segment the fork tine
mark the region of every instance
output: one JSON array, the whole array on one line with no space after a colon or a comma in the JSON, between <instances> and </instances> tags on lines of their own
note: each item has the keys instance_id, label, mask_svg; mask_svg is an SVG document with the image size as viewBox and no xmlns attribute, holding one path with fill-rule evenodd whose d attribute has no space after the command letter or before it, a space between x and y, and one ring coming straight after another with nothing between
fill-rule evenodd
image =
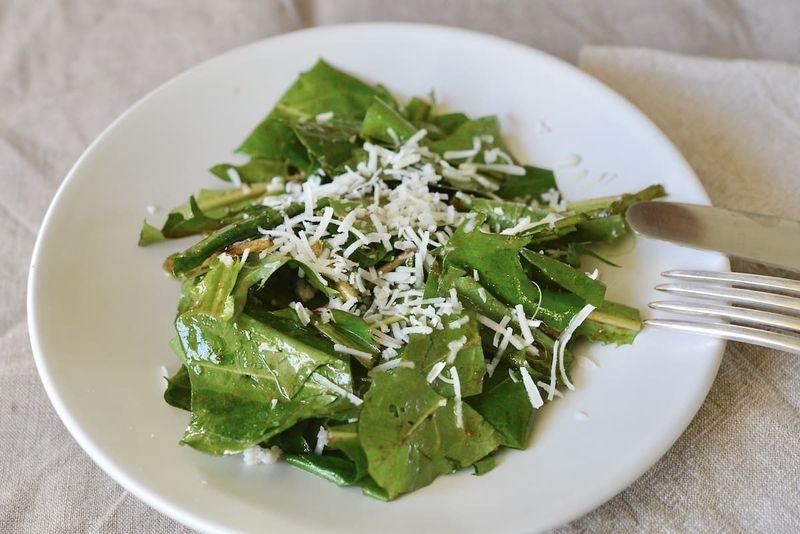
<instances>
[{"instance_id":1,"label":"fork tine","mask_svg":"<svg viewBox=\"0 0 800 534\"><path fill-rule=\"evenodd\" d=\"M739 304L748 304L763 308L774 309L800 313L800 299L784 295L779 295L752 290L695 284L691 283L683 284L671 283L655 286L657 290L680 295L703 298L717 299Z\"/></svg>"},{"instance_id":2,"label":"fork tine","mask_svg":"<svg viewBox=\"0 0 800 534\"><path fill-rule=\"evenodd\" d=\"M745 287L789 292L800 295L800 281L768 276L745 273L735 273L719 272L696 270L672 270L661 273L665 277L676 278L688 281L709 282L720 282L733 284Z\"/></svg>"},{"instance_id":3,"label":"fork tine","mask_svg":"<svg viewBox=\"0 0 800 534\"><path fill-rule=\"evenodd\" d=\"M651 308L668 312L721 318L754 325L761 325L800 332L800 317L793 317L776 313L762 311L745 308L714 304L670 301L659 301L648 304Z\"/></svg>"},{"instance_id":4,"label":"fork tine","mask_svg":"<svg viewBox=\"0 0 800 534\"><path fill-rule=\"evenodd\" d=\"M692 334L705 335L767 347L789 352L800 354L800 339L789 335L765 331L750 327L713 323L706 323L687 321L659 319L649 319L644 322L644 325Z\"/></svg>"}]
</instances>

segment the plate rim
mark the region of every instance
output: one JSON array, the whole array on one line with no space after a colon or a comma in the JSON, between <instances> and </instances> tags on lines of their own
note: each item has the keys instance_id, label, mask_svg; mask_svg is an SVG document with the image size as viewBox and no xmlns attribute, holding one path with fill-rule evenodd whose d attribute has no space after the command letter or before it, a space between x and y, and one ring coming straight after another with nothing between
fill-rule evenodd
<instances>
[{"instance_id":1,"label":"plate rim","mask_svg":"<svg viewBox=\"0 0 800 534\"><path fill-rule=\"evenodd\" d=\"M41 381L53 407L72 437L96 465L117 483L154 509L190 528L205 532L234 532L230 527L185 509L160 496L147 486L138 482L126 473L93 442L58 393L55 379L48 371L48 363L39 339L42 326L37 324L37 267L44 245L44 236L48 233L58 204L85 161L119 124L167 87L193 75L213 63L225 61L229 57L274 41L296 38L303 34L332 33L355 29L363 31L384 29L449 33L472 39L488 40L500 45L516 49L555 65L584 81L639 117L644 125L670 149L685 171L700 187L705 203L712 204L703 184L682 154L664 132L638 107L606 84L569 62L530 46L492 34L457 27L426 23L378 21L315 26L278 34L224 51L174 75L145 94L129 106L95 137L68 171L49 204L36 237L27 274L26 299L28 330L34 361ZM680 430L673 439L664 441L654 450L649 459L630 469L628 476L621 477L599 496L586 501L560 522L546 525L544 530L567 524L598 508L618 495L656 465L683 434L702 406L716 378L727 343L718 339L716 345L707 351L716 361L705 387L694 392L696 407L677 418L673 425ZM723 270L730 271L730 261L724 256Z\"/></svg>"}]
</instances>

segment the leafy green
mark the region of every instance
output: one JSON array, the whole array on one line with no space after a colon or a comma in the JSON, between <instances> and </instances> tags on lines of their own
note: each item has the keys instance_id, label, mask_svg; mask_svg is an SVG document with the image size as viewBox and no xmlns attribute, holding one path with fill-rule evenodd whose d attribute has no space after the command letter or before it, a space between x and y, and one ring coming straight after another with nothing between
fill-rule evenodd
<instances>
[{"instance_id":1,"label":"leafy green","mask_svg":"<svg viewBox=\"0 0 800 534\"><path fill-rule=\"evenodd\" d=\"M209 171L223 181L230 182L230 168L236 171L242 183L250 184L268 182L277 176L280 177L287 175L287 169L285 164L279 161L270 160L258 158L254 158L242 165L219 164L212 167Z\"/></svg>"},{"instance_id":2,"label":"leafy green","mask_svg":"<svg viewBox=\"0 0 800 534\"><path fill-rule=\"evenodd\" d=\"M496 117L439 112L433 94L399 105L384 87L365 83L320 60L293 83L238 149L250 159L239 165L220 163L209 171L235 188L201 190L169 212L161 229L145 221L138 239L141 245L197 234L197 243L168 257L164 267L182 284L171 347L182 366L167 382L164 401L191 414L181 443L211 455L233 455L254 446L282 448L287 463L338 485L359 487L365 495L387 501L431 483L437 476L470 466L478 476L494 468L499 447L526 448L537 413L520 376L549 383L556 341L586 304L595 307L572 336L602 343L630 343L642 325L637 309L605 300L605 285L579 270L582 256L595 255L592 244L613 242L629 232L623 214L632 203L664 195L663 187L652 186L635 193L552 207L557 188L552 171L519 163L509 152ZM567 378L573 357L571 344L563 353ZM559 371L554 387L564 387L566 380ZM413 136L420 141L414 146L404 143Z\"/></svg>"},{"instance_id":3,"label":"leafy green","mask_svg":"<svg viewBox=\"0 0 800 534\"><path fill-rule=\"evenodd\" d=\"M467 400L468 404L488 422L502 437L502 444L515 449L524 449L527 445L534 421L536 412L531 405L525 388L521 381L514 382L509 375L511 368L505 363L501 363L487 379L483 391L478 395Z\"/></svg>"},{"instance_id":4,"label":"leafy green","mask_svg":"<svg viewBox=\"0 0 800 534\"><path fill-rule=\"evenodd\" d=\"M302 171L311 171L316 165L306 147L293 129L296 124L313 121L318 114L332 112L335 118L354 121L361 121L376 97L391 103L392 98L384 89L368 85L320 60L314 66L311 70L301 74L297 81L286 91L270 114L255 129L240 146L238 151L260 159L278 162L284 162Z\"/></svg>"},{"instance_id":5,"label":"leafy green","mask_svg":"<svg viewBox=\"0 0 800 534\"><path fill-rule=\"evenodd\" d=\"M360 351L376 354L380 352L380 348L371 336L369 325L359 316L340 310L335 309L330 312L332 317L332 321L328 323L316 322L315 327L332 341Z\"/></svg>"},{"instance_id":6,"label":"leafy green","mask_svg":"<svg viewBox=\"0 0 800 534\"><path fill-rule=\"evenodd\" d=\"M361 128L361 136L367 139L375 140L383 143L392 145L398 141L402 143L412 136L418 130L409 122L396 110L388 105L380 99L376 99L375 101L368 109Z\"/></svg>"},{"instance_id":7,"label":"leafy green","mask_svg":"<svg viewBox=\"0 0 800 534\"><path fill-rule=\"evenodd\" d=\"M398 368L390 372L378 374L364 400L359 421L360 439L368 460L370 476L387 492L390 499L427 485L438 476L472 464L496 449L501 443L500 437L490 425L467 404L463 404L463 428L458 428L454 411L454 401L438 395L428 384L420 373L412 369Z\"/></svg>"},{"instance_id":8,"label":"leafy green","mask_svg":"<svg viewBox=\"0 0 800 534\"><path fill-rule=\"evenodd\" d=\"M191 408L191 385L188 372L185 366L182 365L176 373L170 378L164 377L167 381L167 387L164 393L164 399L169 405L189 411Z\"/></svg>"},{"instance_id":9,"label":"leafy green","mask_svg":"<svg viewBox=\"0 0 800 534\"><path fill-rule=\"evenodd\" d=\"M201 312L185 312L175 322L184 351L192 388L192 417L182 442L209 454L232 454L268 439L299 421L313 417L343 417L354 409L350 401L340 397L312 377L319 377L346 390L352 387L348 363L323 350L308 337L297 339L288 336L286 325L266 324L243 314L234 321L225 321Z\"/></svg>"},{"instance_id":10,"label":"leafy green","mask_svg":"<svg viewBox=\"0 0 800 534\"><path fill-rule=\"evenodd\" d=\"M525 175L521 176L509 175L505 178L496 194L501 198L509 200L520 200L525 201L538 200L542 194L557 188L553 171L546 169L525 165Z\"/></svg>"},{"instance_id":11,"label":"leafy green","mask_svg":"<svg viewBox=\"0 0 800 534\"><path fill-rule=\"evenodd\" d=\"M478 476L482 476L492 470L496 467L496 459L494 455L489 455L478 461L473 464L474 470L474 475Z\"/></svg>"},{"instance_id":12,"label":"leafy green","mask_svg":"<svg viewBox=\"0 0 800 534\"><path fill-rule=\"evenodd\" d=\"M467 397L481 393L483 377L487 372L477 322L472 312L465 312L469 320L457 328L446 327L440 330L435 330L430 335L418 334L412 335L403 352L402 357L415 363L415 368L427 375L435 364L446 361L451 354L450 343L459 348L452 361L452 368L455 368L459 378L462 396ZM454 395L453 385L437 379L432 385L438 394L449 397ZM447 325L456 323L464 317L463 313L446 316ZM463 340L463 344L458 342Z\"/></svg>"},{"instance_id":13,"label":"leafy green","mask_svg":"<svg viewBox=\"0 0 800 534\"><path fill-rule=\"evenodd\" d=\"M473 148L474 137L482 138L482 145L483 149L498 148L508 152L507 148L503 142L497 117L493 116L488 116L471 120L461 121L457 128L447 137L441 140L432 142L429 145L430 149L436 153L443 154L448 151L453 151L468 150ZM482 161L482 156L477 159Z\"/></svg>"},{"instance_id":14,"label":"leafy green","mask_svg":"<svg viewBox=\"0 0 800 534\"><path fill-rule=\"evenodd\" d=\"M139 240L138 242L139 246L146 246L150 244L166 240L166 238L159 229L151 225L146 221L144 221L140 234Z\"/></svg>"},{"instance_id":15,"label":"leafy green","mask_svg":"<svg viewBox=\"0 0 800 534\"><path fill-rule=\"evenodd\" d=\"M216 231L191 247L180 253L172 255L168 260L170 270L175 276L180 277L188 274L191 270L201 266L206 259L213 254L236 242L259 235L259 229L271 229L284 220L282 216L278 211L266 209L261 215L230 224ZM295 215L303 210L299 205L287 209L289 216Z\"/></svg>"},{"instance_id":16,"label":"leafy green","mask_svg":"<svg viewBox=\"0 0 800 534\"><path fill-rule=\"evenodd\" d=\"M520 253L524 259L534 266L543 276L586 301L596 307L602 306L606 288L602 282L591 278L583 272L577 270L566 264L542 254L537 253L523 248Z\"/></svg>"}]
</instances>

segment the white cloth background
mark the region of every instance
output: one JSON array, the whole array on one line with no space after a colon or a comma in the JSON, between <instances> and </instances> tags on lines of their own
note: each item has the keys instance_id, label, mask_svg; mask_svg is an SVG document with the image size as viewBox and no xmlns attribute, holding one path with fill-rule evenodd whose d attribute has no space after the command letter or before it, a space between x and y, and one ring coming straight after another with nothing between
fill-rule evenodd
<instances>
[{"instance_id":1,"label":"white cloth background","mask_svg":"<svg viewBox=\"0 0 800 534\"><path fill-rule=\"evenodd\" d=\"M100 471L69 436L45 396L32 362L25 318L26 271L36 233L50 199L72 163L103 128L144 93L193 64L235 46L309 25L370 20L410 20L463 26L512 38L575 62L584 45L639 46L718 58L769 59L800 63L800 4L792 0L645 0L461 0L457 2L339 0L319 1L196 0L189 2L150 0L0 0L0 469L0 532L179 532L185 529L138 501ZM601 508L561 529L565 532L606 531L800 531L800 360L779 353L731 344L709 398L686 433L660 462L629 488ZM638 48L583 48L579 65L632 100L670 136L698 172L715 204L797 217L800 200L800 66L762 61L723 61L674 55ZM738 262L735 267L759 270L755 266Z\"/></svg>"}]
</instances>

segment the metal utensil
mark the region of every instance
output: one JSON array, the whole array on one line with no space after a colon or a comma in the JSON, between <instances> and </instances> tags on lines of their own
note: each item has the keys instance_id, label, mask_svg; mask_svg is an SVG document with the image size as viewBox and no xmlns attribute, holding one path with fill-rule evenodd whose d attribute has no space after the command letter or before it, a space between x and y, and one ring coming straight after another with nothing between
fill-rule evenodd
<instances>
[{"instance_id":1,"label":"metal utensil","mask_svg":"<svg viewBox=\"0 0 800 534\"><path fill-rule=\"evenodd\" d=\"M713 250L793 270L800 271L800 222L769 216L696 205L665 202L642 202L629 207L625 218L636 232L651 237L696 248Z\"/></svg>"},{"instance_id":2,"label":"metal utensil","mask_svg":"<svg viewBox=\"0 0 800 534\"><path fill-rule=\"evenodd\" d=\"M672 294L691 297L705 300L696 302L664 301L650 303L650 307L657 310L717 320L713 322L694 320L650 319L644 325L695 334L708 335L725 339L763 346L800 354L800 281L752 274L681 270L672 270L661 274L678 282L659 285L655 289ZM703 302L710 299L713 303Z\"/></svg>"}]
</instances>

